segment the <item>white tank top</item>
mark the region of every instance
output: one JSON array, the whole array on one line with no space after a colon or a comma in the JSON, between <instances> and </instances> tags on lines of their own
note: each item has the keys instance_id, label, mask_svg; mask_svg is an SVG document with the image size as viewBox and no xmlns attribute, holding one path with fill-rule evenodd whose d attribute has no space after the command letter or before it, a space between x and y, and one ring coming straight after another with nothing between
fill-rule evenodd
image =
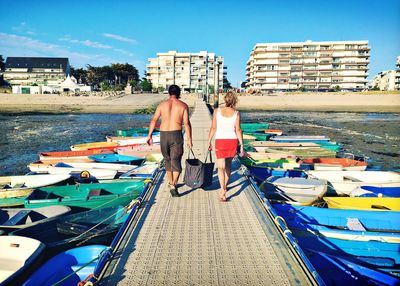
<instances>
[{"instance_id":1,"label":"white tank top","mask_svg":"<svg viewBox=\"0 0 400 286\"><path fill-rule=\"evenodd\" d=\"M234 115L230 117L226 117L222 115L219 108L218 107L217 116L217 121L216 119L217 125L216 130L215 139L237 139L237 136L235 131L235 127L237 115L238 111L235 111Z\"/></svg>"}]
</instances>

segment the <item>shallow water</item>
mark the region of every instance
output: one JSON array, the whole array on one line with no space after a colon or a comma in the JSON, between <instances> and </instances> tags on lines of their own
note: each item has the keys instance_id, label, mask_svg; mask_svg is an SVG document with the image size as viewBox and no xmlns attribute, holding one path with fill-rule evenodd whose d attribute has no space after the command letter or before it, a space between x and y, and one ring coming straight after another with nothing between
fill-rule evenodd
<instances>
[{"instance_id":1,"label":"shallow water","mask_svg":"<svg viewBox=\"0 0 400 286\"><path fill-rule=\"evenodd\" d=\"M115 134L116 129L125 129L147 125L152 115L98 114L24 115L10 115L0 114L0 176L25 174L30 171L26 166L31 162L38 160L38 152L69 150L70 145L95 141L105 141L105 136ZM400 119L400 114L366 113L290 112L267 112L242 112L242 118L243 122L265 121L271 123L271 128L283 129L287 134L327 135L334 141L340 142L348 151L357 155L364 155L370 157L370 166L375 169L400 171L399 159Z\"/></svg>"},{"instance_id":2,"label":"shallow water","mask_svg":"<svg viewBox=\"0 0 400 286\"><path fill-rule=\"evenodd\" d=\"M282 129L286 134L295 135L326 135L333 141L339 142L348 152L358 155L369 157L369 169L400 171L400 166L399 162L400 154L399 146L400 140L400 113L358 113L336 112L264 112L242 112L242 121L252 121L269 122L272 129Z\"/></svg>"},{"instance_id":3,"label":"shallow water","mask_svg":"<svg viewBox=\"0 0 400 286\"><path fill-rule=\"evenodd\" d=\"M0 115L0 175L18 175L27 173L30 170L26 167L29 163L39 159L38 154L40 152L70 150L70 146L74 144L84 143L94 141L106 141L105 136L110 135L114 135L117 129L126 129L134 127L141 127L148 124L152 115L99 114L74 114L52 115Z\"/></svg>"}]
</instances>

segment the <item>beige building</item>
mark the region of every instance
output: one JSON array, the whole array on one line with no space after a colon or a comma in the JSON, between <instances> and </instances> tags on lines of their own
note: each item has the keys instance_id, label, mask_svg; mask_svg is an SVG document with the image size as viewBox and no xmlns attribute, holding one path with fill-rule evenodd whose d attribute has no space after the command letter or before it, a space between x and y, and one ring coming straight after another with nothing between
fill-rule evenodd
<instances>
[{"instance_id":1,"label":"beige building","mask_svg":"<svg viewBox=\"0 0 400 286\"><path fill-rule=\"evenodd\" d=\"M173 84L180 86L183 91L190 91L199 90L206 91L208 86L209 89L216 86L218 80L218 87L223 88L224 67L224 61L223 57L217 56L213 53L209 53L206 51L201 51L198 53L179 53L176 51L170 51L165 53L157 53L157 57L148 59L149 63L147 66L147 79L151 81L153 88L162 88L166 89Z\"/></svg>"},{"instance_id":2,"label":"beige building","mask_svg":"<svg viewBox=\"0 0 400 286\"><path fill-rule=\"evenodd\" d=\"M398 56L396 62L396 67L395 84L395 88L396 90L400 90L400 56Z\"/></svg>"},{"instance_id":3,"label":"beige building","mask_svg":"<svg viewBox=\"0 0 400 286\"><path fill-rule=\"evenodd\" d=\"M29 86L36 85L44 85L55 86L61 84L66 78L70 71L70 67L68 58L56 58L34 57L8 57L5 64L4 79L6 81L12 86L19 85Z\"/></svg>"},{"instance_id":4,"label":"beige building","mask_svg":"<svg viewBox=\"0 0 400 286\"><path fill-rule=\"evenodd\" d=\"M362 90L367 88L368 64L369 64L370 48L367 41L341 41L317 42L307 41L305 42L273 43L260 43L255 45L248 60L246 70L247 81L246 88L254 91L267 92L272 91L319 90L324 91L337 89L346 90Z\"/></svg>"},{"instance_id":5,"label":"beige building","mask_svg":"<svg viewBox=\"0 0 400 286\"><path fill-rule=\"evenodd\" d=\"M377 74L373 79L370 84L370 88L378 88L379 90L386 91L391 91L395 90L396 70L391 70L387 71L383 71Z\"/></svg>"}]
</instances>

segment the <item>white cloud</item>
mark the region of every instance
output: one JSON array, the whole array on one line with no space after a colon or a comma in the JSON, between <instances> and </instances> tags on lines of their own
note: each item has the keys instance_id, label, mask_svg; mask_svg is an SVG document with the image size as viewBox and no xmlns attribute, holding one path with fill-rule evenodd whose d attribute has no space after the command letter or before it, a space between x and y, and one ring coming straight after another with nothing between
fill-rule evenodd
<instances>
[{"instance_id":1,"label":"white cloud","mask_svg":"<svg viewBox=\"0 0 400 286\"><path fill-rule=\"evenodd\" d=\"M17 26L15 26L11 27L12 30L19 33L22 33L30 35L35 35L36 33L25 23L27 22L22 22Z\"/></svg>"},{"instance_id":2,"label":"white cloud","mask_svg":"<svg viewBox=\"0 0 400 286\"><path fill-rule=\"evenodd\" d=\"M116 49L112 49L115 51L129 56L133 56L134 54L128 51L121 49L114 48Z\"/></svg>"},{"instance_id":3,"label":"white cloud","mask_svg":"<svg viewBox=\"0 0 400 286\"><path fill-rule=\"evenodd\" d=\"M112 47L112 46L89 40L81 40L73 39L68 36L64 36L64 37L59 39L60 41L64 41L75 44L78 44L94 48L103 49L111 49Z\"/></svg>"},{"instance_id":4,"label":"white cloud","mask_svg":"<svg viewBox=\"0 0 400 286\"><path fill-rule=\"evenodd\" d=\"M88 64L97 65L101 65L108 64L116 60L100 54L87 54L70 51L67 47L44 42L28 37L4 33L0 32L0 45L2 48L2 52L3 56L44 56L67 57L69 58L72 65L83 66Z\"/></svg>"},{"instance_id":5,"label":"white cloud","mask_svg":"<svg viewBox=\"0 0 400 286\"><path fill-rule=\"evenodd\" d=\"M134 39L128 38L123 36L109 33L103 33L103 36L109 38L113 39L118 41L125 42L132 44L136 44L138 42Z\"/></svg>"}]
</instances>

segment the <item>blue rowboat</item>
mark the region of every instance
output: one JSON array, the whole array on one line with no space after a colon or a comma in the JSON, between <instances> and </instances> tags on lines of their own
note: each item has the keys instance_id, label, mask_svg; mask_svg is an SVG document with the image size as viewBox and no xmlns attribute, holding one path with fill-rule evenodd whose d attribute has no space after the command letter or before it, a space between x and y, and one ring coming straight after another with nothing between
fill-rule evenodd
<instances>
[{"instance_id":1,"label":"blue rowboat","mask_svg":"<svg viewBox=\"0 0 400 286\"><path fill-rule=\"evenodd\" d=\"M386 232L359 231L335 229L319 225L298 223L294 221L286 221L289 228L298 241L301 247L334 255L355 258L380 268L395 268L399 267L400 261L400 233Z\"/></svg>"},{"instance_id":2,"label":"blue rowboat","mask_svg":"<svg viewBox=\"0 0 400 286\"><path fill-rule=\"evenodd\" d=\"M377 211L369 210L351 210L327 208L322 208L311 206L296 206L284 204L274 204L273 206L276 212L288 222L296 222L308 224L320 225L342 229L351 229L358 228L354 225L361 225L366 230L385 232L400 232L400 227L399 212L395 211L379 211L378 216ZM363 229L359 227L358 229Z\"/></svg>"},{"instance_id":3,"label":"blue rowboat","mask_svg":"<svg viewBox=\"0 0 400 286\"><path fill-rule=\"evenodd\" d=\"M260 183L264 181L268 178L272 176L277 177L306 177L306 173L300 170L293 170L277 169L271 168L259 167L256 165L253 166L248 166L247 168L252 176Z\"/></svg>"},{"instance_id":4,"label":"blue rowboat","mask_svg":"<svg viewBox=\"0 0 400 286\"><path fill-rule=\"evenodd\" d=\"M103 245L89 245L70 249L60 253L50 259L45 263L28 278L22 286L34 286L38 285L45 286L56 285L61 286L78 285L79 282L87 278L91 274L92 274L99 258L101 254L108 247Z\"/></svg>"},{"instance_id":5,"label":"blue rowboat","mask_svg":"<svg viewBox=\"0 0 400 286\"><path fill-rule=\"evenodd\" d=\"M89 159L91 159L97 162L106 163L120 163L138 165L145 159L143 158L123 155L117 154L98 154L90 156L89 155Z\"/></svg>"},{"instance_id":6,"label":"blue rowboat","mask_svg":"<svg viewBox=\"0 0 400 286\"><path fill-rule=\"evenodd\" d=\"M338 152L339 151L340 151L342 147L339 143L327 141L322 141L324 142L318 142L316 143L322 147L320 148L322 148Z\"/></svg>"},{"instance_id":7,"label":"blue rowboat","mask_svg":"<svg viewBox=\"0 0 400 286\"><path fill-rule=\"evenodd\" d=\"M349 195L353 197L389 197L396 198L400 197L400 187L386 187L366 186L360 186L351 192Z\"/></svg>"},{"instance_id":8,"label":"blue rowboat","mask_svg":"<svg viewBox=\"0 0 400 286\"><path fill-rule=\"evenodd\" d=\"M313 265L324 281L326 285L350 285L354 286L377 285L392 285L390 286L400 285L400 280L397 278L380 271L361 265L359 261L346 259L342 257L327 254L322 252L310 251L306 251L308 257Z\"/></svg>"},{"instance_id":9,"label":"blue rowboat","mask_svg":"<svg viewBox=\"0 0 400 286\"><path fill-rule=\"evenodd\" d=\"M305 135L291 136L288 135L284 136L276 136L271 138L270 140L278 142L306 142L323 143L331 140L329 139L331 138L324 136L311 136Z\"/></svg>"},{"instance_id":10,"label":"blue rowboat","mask_svg":"<svg viewBox=\"0 0 400 286\"><path fill-rule=\"evenodd\" d=\"M17 235L36 239L42 242L46 245L47 250L51 253L64 250L83 241L93 244L109 244L112 240L114 236L128 216L127 209L122 206L109 207L91 210L73 214L66 215L52 219L42 223L12 232L8 235L14 236Z\"/></svg>"}]
</instances>

